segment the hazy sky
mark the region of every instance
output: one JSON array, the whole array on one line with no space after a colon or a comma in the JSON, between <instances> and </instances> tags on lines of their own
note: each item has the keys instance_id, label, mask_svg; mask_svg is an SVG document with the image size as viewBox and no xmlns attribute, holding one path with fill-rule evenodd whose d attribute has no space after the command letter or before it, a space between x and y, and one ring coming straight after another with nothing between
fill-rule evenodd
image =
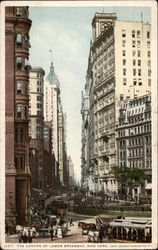
<instances>
[{"instance_id":1,"label":"hazy sky","mask_svg":"<svg viewBox=\"0 0 158 250\"><path fill-rule=\"evenodd\" d=\"M80 179L81 135L81 116L80 112L81 108L81 92L84 88L88 59L90 41L92 32L91 31L91 22L95 12L116 12L119 21L120 20L141 21L141 11L143 14L143 22L150 22L150 8L116 7L111 8L103 6L105 7L30 7L30 17L32 21L32 25L30 33L31 48L30 51L30 62L32 66L41 66L48 75L51 59L49 50L52 49L52 56L55 70L60 82L61 96L63 108L67 115L67 149L68 153L71 157L75 167L75 173L78 180Z\"/></svg>"}]
</instances>

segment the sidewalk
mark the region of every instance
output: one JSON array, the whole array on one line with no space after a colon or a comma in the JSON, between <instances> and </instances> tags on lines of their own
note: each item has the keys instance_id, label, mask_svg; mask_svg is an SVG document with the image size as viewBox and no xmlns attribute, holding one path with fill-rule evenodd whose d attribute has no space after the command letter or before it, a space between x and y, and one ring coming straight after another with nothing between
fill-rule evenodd
<instances>
[{"instance_id":1,"label":"sidewalk","mask_svg":"<svg viewBox=\"0 0 158 250\"><path fill-rule=\"evenodd\" d=\"M93 218L96 216L88 215L80 214L72 212L67 212L67 215L79 217L89 218Z\"/></svg>"},{"instance_id":2,"label":"sidewalk","mask_svg":"<svg viewBox=\"0 0 158 250\"><path fill-rule=\"evenodd\" d=\"M6 239L7 237L10 238L17 238L18 236L18 234L11 234L13 235L9 235L7 236L6 234Z\"/></svg>"}]
</instances>

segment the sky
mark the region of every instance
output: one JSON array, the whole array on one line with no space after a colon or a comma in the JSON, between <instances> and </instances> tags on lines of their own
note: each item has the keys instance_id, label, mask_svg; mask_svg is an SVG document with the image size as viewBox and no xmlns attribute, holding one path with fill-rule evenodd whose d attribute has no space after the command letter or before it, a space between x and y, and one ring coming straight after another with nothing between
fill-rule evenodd
<instances>
[{"instance_id":1,"label":"sky","mask_svg":"<svg viewBox=\"0 0 158 250\"><path fill-rule=\"evenodd\" d=\"M84 88L87 68L90 44L90 40L92 37L92 32L91 23L96 11L97 12L109 12L107 13L116 12L118 20L141 21L141 12L143 15L143 22L147 22L150 23L150 8L146 7L108 7L105 6L101 7L30 7L30 18L32 21L32 26L30 32L30 40L31 44L30 55L30 63L32 67L42 67L45 71L45 75L48 76L51 60L53 61L55 72L60 82L61 98L64 113L67 113L67 149L68 155L70 155L74 164L75 175L77 180L79 181L81 176L81 128L82 123L81 116L81 92ZM48 52L52 49L52 53Z\"/></svg>"}]
</instances>

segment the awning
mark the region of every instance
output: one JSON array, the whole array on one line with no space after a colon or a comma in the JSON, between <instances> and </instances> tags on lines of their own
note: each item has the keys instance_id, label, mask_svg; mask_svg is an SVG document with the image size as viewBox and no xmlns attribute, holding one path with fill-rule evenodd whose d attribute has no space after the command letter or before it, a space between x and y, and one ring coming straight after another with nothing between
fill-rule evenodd
<instances>
[{"instance_id":1,"label":"awning","mask_svg":"<svg viewBox=\"0 0 158 250\"><path fill-rule=\"evenodd\" d=\"M152 184L151 183L147 183L146 187L144 188L147 190L151 190L152 188Z\"/></svg>"}]
</instances>

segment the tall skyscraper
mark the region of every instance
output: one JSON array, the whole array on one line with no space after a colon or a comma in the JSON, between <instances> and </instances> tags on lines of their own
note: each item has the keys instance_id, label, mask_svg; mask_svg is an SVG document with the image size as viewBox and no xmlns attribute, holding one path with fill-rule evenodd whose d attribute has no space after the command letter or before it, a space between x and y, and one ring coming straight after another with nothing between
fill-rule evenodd
<instances>
[{"instance_id":1,"label":"tall skyscraper","mask_svg":"<svg viewBox=\"0 0 158 250\"><path fill-rule=\"evenodd\" d=\"M118 21L115 13L96 13L92 21L93 38L90 49L86 82L88 86L89 96L89 119L93 122L89 122L89 143L90 159L89 172L93 174L94 183L98 191L106 190L113 192L117 190L115 179L110 173L112 167L117 165L117 151L115 131L116 131L116 125L118 121L119 111L122 103L126 97L131 97L144 95L150 93L151 83L151 25L142 22ZM88 166L84 165L83 168Z\"/></svg>"},{"instance_id":2,"label":"tall skyscraper","mask_svg":"<svg viewBox=\"0 0 158 250\"><path fill-rule=\"evenodd\" d=\"M58 124L59 118L59 112L60 88L60 84L58 79L55 73L54 69L53 62L51 62L50 71L47 77L46 78L44 85L44 117L45 121L47 121L51 122L52 128L52 153L54 154L55 158L55 180L56 184L59 183L59 137L58 139L59 132L59 128Z\"/></svg>"}]
</instances>

